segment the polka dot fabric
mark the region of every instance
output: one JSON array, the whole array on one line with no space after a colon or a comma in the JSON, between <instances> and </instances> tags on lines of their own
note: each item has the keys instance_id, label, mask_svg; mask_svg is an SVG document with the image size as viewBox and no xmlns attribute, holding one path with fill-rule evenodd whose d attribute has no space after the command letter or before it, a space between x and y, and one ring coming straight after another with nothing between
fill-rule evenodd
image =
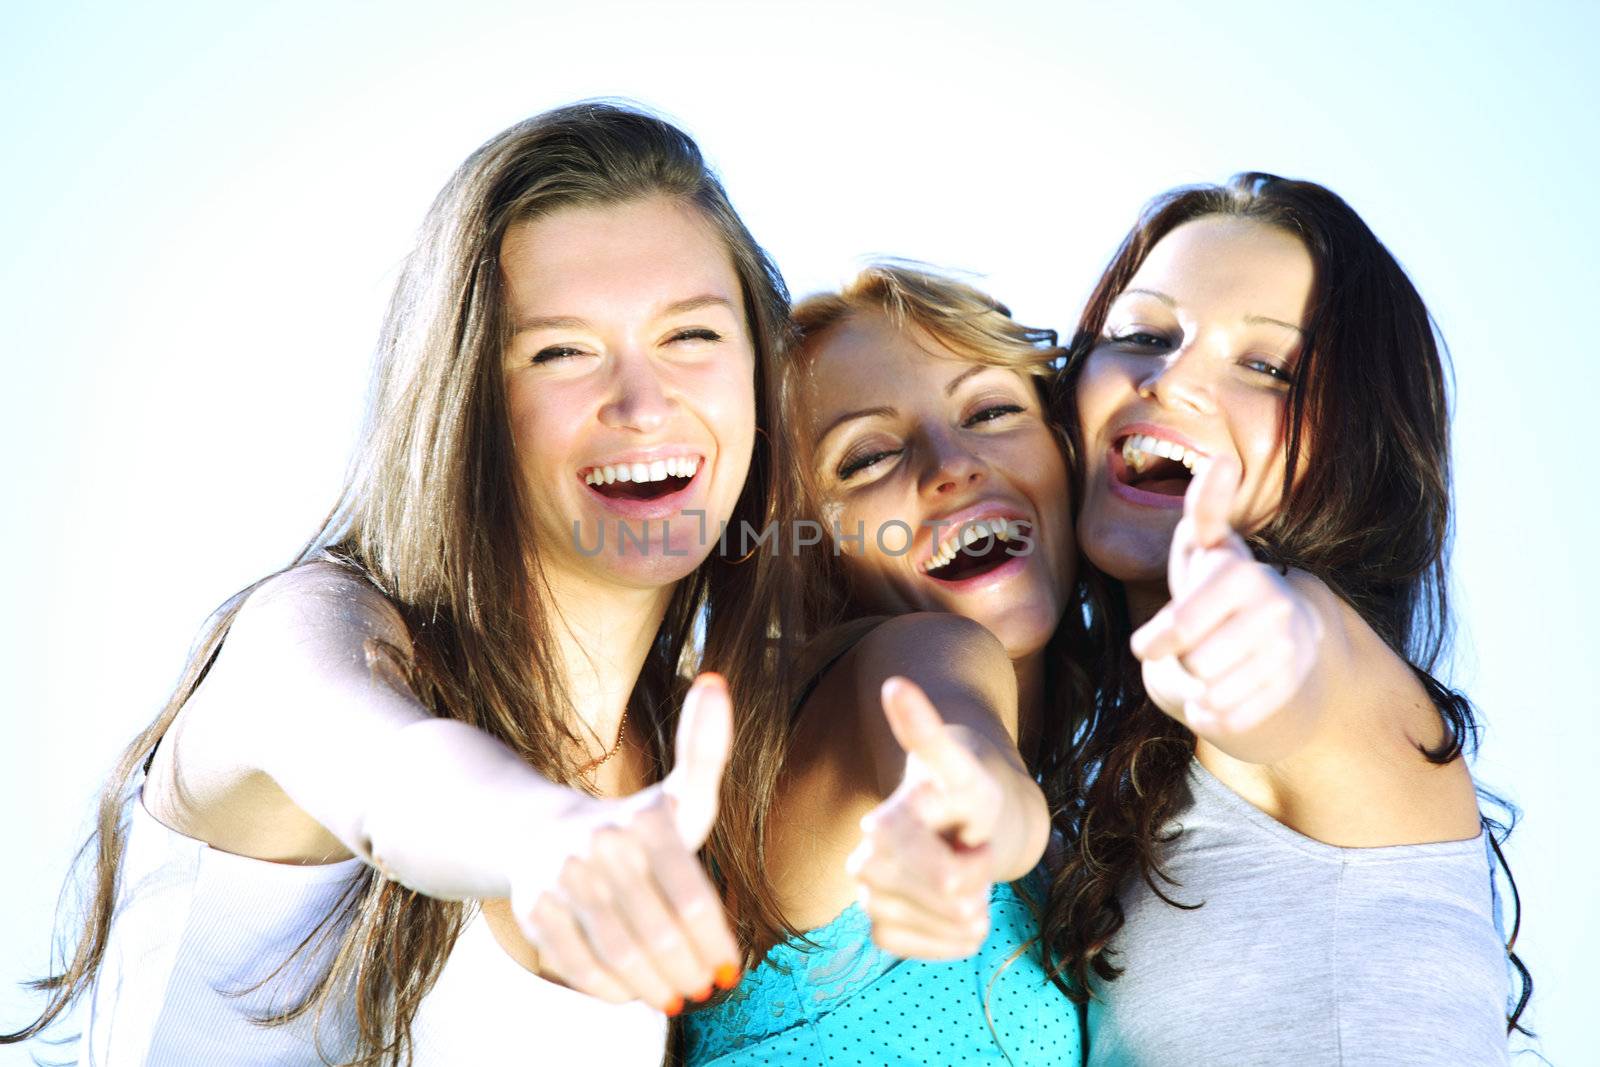
<instances>
[{"instance_id":1,"label":"polka dot fabric","mask_svg":"<svg viewBox=\"0 0 1600 1067\"><path fill-rule=\"evenodd\" d=\"M1082 1061L1081 1035L1076 1007L1046 978L1037 945L1018 957L1017 950L1037 933L1037 922L1011 885L999 885L990 892L991 935L974 958L948 962L901 960L872 945L867 916L854 904L828 925L808 933L807 940L778 945L723 1003L685 1017L688 1067L743 1067L814 1064L834 1067L967 1064L1074 1065Z\"/></svg>"}]
</instances>

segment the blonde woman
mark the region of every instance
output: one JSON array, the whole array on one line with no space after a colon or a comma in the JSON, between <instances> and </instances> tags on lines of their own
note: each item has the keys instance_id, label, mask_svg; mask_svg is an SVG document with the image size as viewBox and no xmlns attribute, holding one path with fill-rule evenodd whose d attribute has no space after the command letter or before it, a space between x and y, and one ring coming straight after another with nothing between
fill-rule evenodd
<instances>
[{"instance_id":1,"label":"blonde woman","mask_svg":"<svg viewBox=\"0 0 1600 1067\"><path fill-rule=\"evenodd\" d=\"M795 309L798 342L785 364L783 425L799 461L793 490L826 540L798 559L808 595L787 622L810 641L791 715L756 721L743 708L734 764L743 803L724 814L711 854L728 888L752 970L736 992L685 1019L689 1064L1077 1062L1080 1047L1076 1009L1046 977L1033 913L1012 882L1038 898L1045 885L1031 876L1048 840L1049 814L1030 767L1064 754L1076 705L1087 705L1071 604L1076 568L1066 457L1043 404L1057 350L1052 333L1020 326L999 304L971 287L919 269L886 264L871 268L840 292L809 298Z\"/></svg>"},{"instance_id":2,"label":"blonde woman","mask_svg":"<svg viewBox=\"0 0 1600 1067\"><path fill-rule=\"evenodd\" d=\"M762 522L771 455L758 442L758 403L787 308L783 285L686 134L650 115L604 104L580 104L537 116L494 137L463 164L437 198L391 303L368 425L349 481L329 517L289 567L234 596L216 615L165 711L128 748L101 799L88 913L73 956L39 985L50 997L38 1019L3 1040L27 1040L82 1000L84 1060L102 1064L484 1062L520 1053L547 1062L658 1063L669 1013L737 979L737 945L694 853L712 823L729 730L727 682L707 676L684 694L691 630L704 610L710 659L740 693L763 671L760 647L735 661L734 637L765 628L753 589L763 562L714 555L698 519Z\"/></svg>"}]
</instances>

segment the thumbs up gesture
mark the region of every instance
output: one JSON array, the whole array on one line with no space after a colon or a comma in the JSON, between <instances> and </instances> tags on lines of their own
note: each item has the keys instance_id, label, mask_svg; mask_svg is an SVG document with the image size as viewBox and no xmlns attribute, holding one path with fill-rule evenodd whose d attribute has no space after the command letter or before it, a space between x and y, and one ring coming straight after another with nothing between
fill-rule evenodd
<instances>
[{"instance_id":1,"label":"thumbs up gesture","mask_svg":"<svg viewBox=\"0 0 1600 1067\"><path fill-rule=\"evenodd\" d=\"M695 855L715 823L720 784L732 738L731 704L725 682L714 674L699 676L686 697L676 736L674 769L663 782L626 799L605 799L576 794L572 806L545 839L532 842L532 858L512 884L512 909L524 933L540 952L540 971L578 990L615 1002L642 999L671 1015L681 1011L686 998L705 1000L716 986L731 988L737 983L739 953L718 897Z\"/></svg>"},{"instance_id":2,"label":"thumbs up gesture","mask_svg":"<svg viewBox=\"0 0 1600 1067\"><path fill-rule=\"evenodd\" d=\"M1252 762L1270 762L1263 754L1281 753L1283 735L1297 724L1281 721L1315 668L1324 623L1308 599L1272 567L1257 562L1228 519L1242 474L1236 460L1221 456L1209 462L1189 486L1170 550L1168 580L1172 600L1131 636L1132 651L1142 662L1147 692L1160 708L1227 753Z\"/></svg>"},{"instance_id":3,"label":"thumbs up gesture","mask_svg":"<svg viewBox=\"0 0 1600 1067\"><path fill-rule=\"evenodd\" d=\"M863 840L846 865L857 883L859 898L873 925L873 940L881 947L900 956L925 959L955 959L975 954L988 934L988 895L995 878L995 838L1005 810L1005 789L993 771L975 754L969 730L945 723L923 691L908 679L893 676L882 685L882 705L891 731L907 755L903 779L894 792L862 820Z\"/></svg>"}]
</instances>

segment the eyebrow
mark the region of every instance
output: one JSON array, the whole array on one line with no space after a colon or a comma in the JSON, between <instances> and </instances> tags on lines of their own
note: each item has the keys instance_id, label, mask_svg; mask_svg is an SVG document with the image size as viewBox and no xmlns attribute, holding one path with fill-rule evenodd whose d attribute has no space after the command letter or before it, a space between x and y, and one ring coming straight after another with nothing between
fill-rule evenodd
<instances>
[{"instance_id":1,"label":"eyebrow","mask_svg":"<svg viewBox=\"0 0 1600 1067\"><path fill-rule=\"evenodd\" d=\"M668 304L655 314L655 318L665 318L688 313L708 307L722 307L734 312L734 305L727 298L713 294L702 294ZM584 318L572 316L536 316L518 320L514 325L514 333L546 329L585 329L590 325Z\"/></svg>"},{"instance_id":2,"label":"eyebrow","mask_svg":"<svg viewBox=\"0 0 1600 1067\"><path fill-rule=\"evenodd\" d=\"M1244 321L1248 324L1256 325L1265 324L1278 326L1295 332L1304 338L1305 332L1301 327L1292 323L1270 317L1253 314L1244 315ZM1176 300L1169 295L1159 291L1141 288L1130 288L1124 290L1122 295L1135 294L1140 294L1152 297L1170 308L1175 308L1177 304Z\"/></svg>"},{"instance_id":3,"label":"eyebrow","mask_svg":"<svg viewBox=\"0 0 1600 1067\"><path fill-rule=\"evenodd\" d=\"M877 406L843 413L830 422L826 428L816 437L817 446L844 423L864 418L893 416L897 410L891 406ZM987 370L1002 369L986 364L975 364L958 375L947 384L944 390L946 396L952 395L962 383L974 375Z\"/></svg>"},{"instance_id":4,"label":"eyebrow","mask_svg":"<svg viewBox=\"0 0 1600 1067\"><path fill-rule=\"evenodd\" d=\"M1168 294L1153 290L1141 288L1129 288L1124 290L1121 295L1138 294L1146 295L1154 298L1169 307L1176 307L1176 300Z\"/></svg>"},{"instance_id":5,"label":"eyebrow","mask_svg":"<svg viewBox=\"0 0 1600 1067\"><path fill-rule=\"evenodd\" d=\"M1304 337L1305 333L1303 329L1295 324L1269 317L1252 314L1245 316L1244 322L1251 324L1266 324L1279 326L1297 333Z\"/></svg>"},{"instance_id":6,"label":"eyebrow","mask_svg":"<svg viewBox=\"0 0 1600 1067\"><path fill-rule=\"evenodd\" d=\"M820 446L823 441L838 428L845 423L859 419L871 417L890 416L896 412L892 406L878 406L844 413L835 418L816 438L816 445Z\"/></svg>"},{"instance_id":7,"label":"eyebrow","mask_svg":"<svg viewBox=\"0 0 1600 1067\"><path fill-rule=\"evenodd\" d=\"M945 396L951 396L962 383L974 375L986 370L997 369L987 364L975 364L950 381L945 388Z\"/></svg>"}]
</instances>

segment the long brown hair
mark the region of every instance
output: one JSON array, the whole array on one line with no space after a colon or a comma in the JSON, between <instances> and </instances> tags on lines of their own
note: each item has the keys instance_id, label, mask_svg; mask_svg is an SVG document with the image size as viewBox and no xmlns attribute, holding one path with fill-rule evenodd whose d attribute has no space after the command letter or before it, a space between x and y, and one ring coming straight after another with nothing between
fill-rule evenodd
<instances>
[{"instance_id":1,"label":"long brown hair","mask_svg":"<svg viewBox=\"0 0 1600 1067\"><path fill-rule=\"evenodd\" d=\"M788 598L780 619L794 663L782 689L784 703L755 716L742 709L729 774L737 777L737 803L725 806L707 849L714 869L726 889L748 966L755 966L775 942L800 934L784 917L766 875L765 850L767 823L802 702L802 689L879 619L853 595L848 575L827 537L815 545L780 545ZM794 335L777 382L781 417L776 419L779 450L791 460L774 489L775 506L781 513L780 532L789 530L797 518L817 522L826 511L811 472L797 460L808 452L800 440L802 399L814 355L831 331L854 314L883 314L896 329L919 329L968 360L1014 369L1033 377L1044 400L1066 350L1056 347L1057 333L1016 323L1005 306L973 287L918 265L886 261L869 266L839 292L813 295L795 305ZM1049 700L1033 733L1038 737L1037 765L1054 767L1066 761L1078 720L1090 694L1081 613L1070 609L1053 635L1045 657Z\"/></svg>"},{"instance_id":2,"label":"long brown hair","mask_svg":"<svg viewBox=\"0 0 1600 1067\"><path fill-rule=\"evenodd\" d=\"M612 205L659 194L693 204L721 236L740 280L745 314L756 352L756 395L760 403L787 325L788 296L779 272L741 222L692 139L666 121L629 106L587 101L538 115L495 135L462 164L435 200L388 308L362 440L336 505L285 570L317 559L332 560L376 586L403 617L414 649L369 648L369 660L397 666L432 713L466 722L502 740L548 778L580 787L567 690L553 643L538 554L524 539L499 360L508 332L498 257L502 238L511 225L572 206ZM326 945L333 960L298 1004L265 1023L315 1017L353 997L359 1032L354 1064L408 1061L411 1022L460 931L467 905L429 898L377 876L368 868L342 904L296 951ZM752 705L766 698L763 671L773 658L766 643L744 638L768 633L769 598L755 594L772 566L715 555L677 587L629 701L629 718L643 727L659 772L669 768L674 720L697 624L704 623L708 661L728 676L735 700ZM137 778L183 705L203 681L241 605L261 581L231 597L211 618L162 714L127 747L99 798L97 829L78 855L90 868L91 897L80 935L56 972L32 984L50 997L38 1019L0 1042L25 1041L44 1030L90 987L106 951L126 841L125 811ZM764 432L759 432L750 475L733 513L736 521L765 522L774 460ZM758 432L771 424L770 404L758 409Z\"/></svg>"},{"instance_id":3,"label":"long brown hair","mask_svg":"<svg viewBox=\"0 0 1600 1067\"><path fill-rule=\"evenodd\" d=\"M1445 737L1421 753L1433 763L1445 764L1474 749L1478 725L1469 701L1433 676L1451 635L1446 576L1451 527L1448 377L1434 324L1418 292L1392 255L1344 200L1318 184L1247 172L1224 184L1179 188L1152 201L1113 257L1082 313L1053 402L1056 418L1077 439L1076 386L1114 302L1160 240L1182 224L1212 215L1251 219L1294 235L1306 246L1315 267L1304 349L1288 399L1283 505L1272 522L1249 539L1259 560L1312 573L1352 606L1382 639L1408 662L1440 713ZM1125 920L1116 894L1131 878L1143 878L1159 895L1159 849L1167 822L1178 810L1195 736L1147 700L1138 664L1127 647L1132 624L1121 584L1087 564L1085 578L1103 609L1093 623L1100 692L1066 775L1045 785L1062 810L1069 844L1065 866L1054 883L1043 932L1055 955L1058 982L1079 1003L1087 998L1090 972L1108 981L1119 973L1106 948ZM1307 441L1315 441L1315 459L1297 480L1293 473ZM1520 1001L1509 1017L1513 1026L1532 988L1520 961L1510 953L1524 980ZM1496 848L1506 828L1485 818Z\"/></svg>"}]
</instances>

